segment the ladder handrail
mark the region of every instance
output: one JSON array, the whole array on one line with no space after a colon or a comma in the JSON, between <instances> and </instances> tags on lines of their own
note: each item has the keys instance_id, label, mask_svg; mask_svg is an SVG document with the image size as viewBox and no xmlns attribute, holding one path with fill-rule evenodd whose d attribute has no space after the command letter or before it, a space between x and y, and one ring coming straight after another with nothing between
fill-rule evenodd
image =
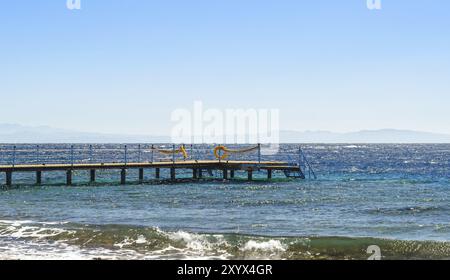
<instances>
[{"instance_id":1,"label":"ladder handrail","mask_svg":"<svg viewBox=\"0 0 450 280\"><path fill-rule=\"evenodd\" d=\"M305 164L308 168L308 172L310 172L310 176L312 174L314 179L315 179L316 181L317 177L311 165L305 155L301 147L299 147L299 152L301 157ZM300 166L300 161L299 164Z\"/></svg>"}]
</instances>

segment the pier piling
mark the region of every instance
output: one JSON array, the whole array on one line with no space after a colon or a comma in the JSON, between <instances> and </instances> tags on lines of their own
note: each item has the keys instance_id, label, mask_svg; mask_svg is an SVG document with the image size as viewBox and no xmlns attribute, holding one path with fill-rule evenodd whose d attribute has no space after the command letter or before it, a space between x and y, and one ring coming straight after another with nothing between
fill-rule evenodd
<instances>
[{"instance_id":1,"label":"pier piling","mask_svg":"<svg viewBox=\"0 0 450 280\"><path fill-rule=\"evenodd\" d=\"M139 168L139 183L142 183L144 180L144 170L143 168Z\"/></svg>"},{"instance_id":2,"label":"pier piling","mask_svg":"<svg viewBox=\"0 0 450 280\"><path fill-rule=\"evenodd\" d=\"M248 181L252 181L253 179L253 170L252 169L248 169Z\"/></svg>"},{"instance_id":3,"label":"pier piling","mask_svg":"<svg viewBox=\"0 0 450 280\"><path fill-rule=\"evenodd\" d=\"M198 170L194 168L193 170L192 168L193 174L193 179L197 179L198 177L197 172Z\"/></svg>"},{"instance_id":4,"label":"pier piling","mask_svg":"<svg viewBox=\"0 0 450 280\"><path fill-rule=\"evenodd\" d=\"M124 185L126 184L126 169L122 169L121 172L121 184Z\"/></svg>"},{"instance_id":5,"label":"pier piling","mask_svg":"<svg viewBox=\"0 0 450 280\"><path fill-rule=\"evenodd\" d=\"M66 185L70 186L71 184L72 186L72 170L67 170L66 173Z\"/></svg>"},{"instance_id":6,"label":"pier piling","mask_svg":"<svg viewBox=\"0 0 450 280\"><path fill-rule=\"evenodd\" d=\"M42 171L36 171L36 185L41 185L42 183Z\"/></svg>"},{"instance_id":7,"label":"pier piling","mask_svg":"<svg viewBox=\"0 0 450 280\"><path fill-rule=\"evenodd\" d=\"M160 179L160 168L155 168L155 177L156 179Z\"/></svg>"},{"instance_id":8,"label":"pier piling","mask_svg":"<svg viewBox=\"0 0 450 280\"><path fill-rule=\"evenodd\" d=\"M223 178L224 180L228 180L228 170L227 169L223 169Z\"/></svg>"},{"instance_id":9,"label":"pier piling","mask_svg":"<svg viewBox=\"0 0 450 280\"><path fill-rule=\"evenodd\" d=\"M11 186L12 184L12 172L10 171L6 171L6 184L7 186Z\"/></svg>"},{"instance_id":10,"label":"pier piling","mask_svg":"<svg viewBox=\"0 0 450 280\"><path fill-rule=\"evenodd\" d=\"M90 172L90 183L94 183L96 180L96 171L95 169L91 169Z\"/></svg>"},{"instance_id":11,"label":"pier piling","mask_svg":"<svg viewBox=\"0 0 450 280\"><path fill-rule=\"evenodd\" d=\"M269 169L267 171L267 177L269 180L272 179L272 171L273 170Z\"/></svg>"},{"instance_id":12,"label":"pier piling","mask_svg":"<svg viewBox=\"0 0 450 280\"><path fill-rule=\"evenodd\" d=\"M170 177L173 182L176 178L176 174L175 176L176 171L175 173L175 168L172 167L170 170Z\"/></svg>"}]
</instances>

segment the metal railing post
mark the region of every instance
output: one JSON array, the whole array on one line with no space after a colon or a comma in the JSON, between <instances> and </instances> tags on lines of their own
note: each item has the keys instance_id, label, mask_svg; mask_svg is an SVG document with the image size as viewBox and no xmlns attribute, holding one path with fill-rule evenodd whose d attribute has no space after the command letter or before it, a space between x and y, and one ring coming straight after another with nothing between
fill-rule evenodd
<instances>
[{"instance_id":1,"label":"metal railing post","mask_svg":"<svg viewBox=\"0 0 450 280\"><path fill-rule=\"evenodd\" d=\"M154 161L154 146L152 143L151 150L151 163L155 162Z\"/></svg>"},{"instance_id":2,"label":"metal railing post","mask_svg":"<svg viewBox=\"0 0 450 280\"><path fill-rule=\"evenodd\" d=\"M139 143L138 148L138 161L140 164L141 160L141 146Z\"/></svg>"},{"instance_id":3,"label":"metal railing post","mask_svg":"<svg viewBox=\"0 0 450 280\"><path fill-rule=\"evenodd\" d=\"M298 151L298 165L300 170L301 170L303 169L301 168L306 169L306 165L305 163L303 167L302 164L302 160L303 162L302 153L301 146L299 146ZM302 172L303 172L307 170L303 170Z\"/></svg>"},{"instance_id":4,"label":"metal railing post","mask_svg":"<svg viewBox=\"0 0 450 280\"><path fill-rule=\"evenodd\" d=\"M299 167L301 167L302 157L301 147L299 147L298 152L298 163Z\"/></svg>"},{"instance_id":5,"label":"metal railing post","mask_svg":"<svg viewBox=\"0 0 450 280\"><path fill-rule=\"evenodd\" d=\"M12 165L14 168L16 161L16 146L13 146L13 150L12 161Z\"/></svg>"},{"instance_id":6,"label":"metal railing post","mask_svg":"<svg viewBox=\"0 0 450 280\"><path fill-rule=\"evenodd\" d=\"M90 155L89 156L90 158L89 159L90 163L93 163L93 146L91 145L89 145L89 151Z\"/></svg>"},{"instance_id":7,"label":"metal railing post","mask_svg":"<svg viewBox=\"0 0 450 280\"><path fill-rule=\"evenodd\" d=\"M124 162L126 166L127 164L127 159L128 161L127 154L127 145L125 145L124 148Z\"/></svg>"},{"instance_id":8,"label":"metal railing post","mask_svg":"<svg viewBox=\"0 0 450 280\"><path fill-rule=\"evenodd\" d=\"M40 146L38 144L36 147L36 164L39 164L39 150Z\"/></svg>"},{"instance_id":9,"label":"metal railing post","mask_svg":"<svg viewBox=\"0 0 450 280\"><path fill-rule=\"evenodd\" d=\"M172 150L172 162L175 163L175 146L173 143Z\"/></svg>"},{"instance_id":10,"label":"metal railing post","mask_svg":"<svg viewBox=\"0 0 450 280\"><path fill-rule=\"evenodd\" d=\"M261 162L261 145L259 142L258 147L258 161L260 165Z\"/></svg>"},{"instance_id":11,"label":"metal railing post","mask_svg":"<svg viewBox=\"0 0 450 280\"><path fill-rule=\"evenodd\" d=\"M71 164L73 167L74 163L74 145L71 145Z\"/></svg>"}]
</instances>

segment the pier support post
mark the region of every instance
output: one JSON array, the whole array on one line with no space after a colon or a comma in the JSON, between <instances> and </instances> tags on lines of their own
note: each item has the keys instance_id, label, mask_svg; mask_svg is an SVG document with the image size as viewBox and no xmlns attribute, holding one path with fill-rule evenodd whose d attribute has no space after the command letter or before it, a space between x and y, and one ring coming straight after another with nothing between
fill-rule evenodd
<instances>
[{"instance_id":1,"label":"pier support post","mask_svg":"<svg viewBox=\"0 0 450 280\"><path fill-rule=\"evenodd\" d=\"M42 183L42 171L36 171L36 185L41 185Z\"/></svg>"},{"instance_id":2,"label":"pier support post","mask_svg":"<svg viewBox=\"0 0 450 280\"><path fill-rule=\"evenodd\" d=\"M160 178L160 168L156 168L155 171L155 178L158 179Z\"/></svg>"},{"instance_id":3,"label":"pier support post","mask_svg":"<svg viewBox=\"0 0 450 280\"><path fill-rule=\"evenodd\" d=\"M235 176L235 170L230 170L230 177L232 180Z\"/></svg>"},{"instance_id":4,"label":"pier support post","mask_svg":"<svg viewBox=\"0 0 450 280\"><path fill-rule=\"evenodd\" d=\"M223 178L224 180L228 180L228 170L227 169L223 169Z\"/></svg>"},{"instance_id":5,"label":"pier support post","mask_svg":"<svg viewBox=\"0 0 450 280\"><path fill-rule=\"evenodd\" d=\"M248 169L248 181L252 181L253 179L253 170L252 169Z\"/></svg>"},{"instance_id":6,"label":"pier support post","mask_svg":"<svg viewBox=\"0 0 450 280\"><path fill-rule=\"evenodd\" d=\"M175 168L172 167L170 170L170 176L172 181L174 181L176 178L175 172Z\"/></svg>"},{"instance_id":7,"label":"pier support post","mask_svg":"<svg viewBox=\"0 0 450 280\"><path fill-rule=\"evenodd\" d=\"M203 174L202 169L198 169L198 177L200 180L203 176Z\"/></svg>"},{"instance_id":8,"label":"pier support post","mask_svg":"<svg viewBox=\"0 0 450 280\"><path fill-rule=\"evenodd\" d=\"M197 172L198 170L194 168L192 171L193 171L193 179L197 179L198 177Z\"/></svg>"},{"instance_id":9,"label":"pier support post","mask_svg":"<svg viewBox=\"0 0 450 280\"><path fill-rule=\"evenodd\" d=\"M269 169L267 170L268 174L267 172L267 177L269 180L272 179L272 169Z\"/></svg>"},{"instance_id":10,"label":"pier support post","mask_svg":"<svg viewBox=\"0 0 450 280\"><path fill-rule=\"evenodd\" d=\"M145 169L141 168L139 170L139 183L142 183L144 180L144 170Z\"/></svg>"},{"instance_id":11,"label":"pier support post","mask_svg":"<svg viewBox=\"0 0 450 280\"><path fill-rule=\"evenodd\" d=\"M96 180L96 171L97 170L93 169L91 170L90 171L90 183L94 183Z\"/></svg>"},{"instance_id":12,"label":"pier support post","mask_svg":"<svg viewBox=\"0 0 450 280\"><path fill-rule=\"evenodd\" d=\"M6 171L6 184L7 186L11 186L12 184L12 171Z\"/></svg>"},{"instance_id":13,"label":"pier support post","mask_svg":"<svg viewBox=\"0 0 450 280\"><path fill-rule=\"evenodd\" d=\"M124 185L126 184L126 169L122 169L121 172L121 184Z\"/></svg>"},{"instance_id":14,"label":"pier support post","mask_svg":"<svg viewBox=\"0 0 450 280\"><path fill-rule=\"evenodd\" d=\"M66 185L70 185L68 186L72 185L72 170L67 170L66 175Z\"/></svg>"}]
</instances>

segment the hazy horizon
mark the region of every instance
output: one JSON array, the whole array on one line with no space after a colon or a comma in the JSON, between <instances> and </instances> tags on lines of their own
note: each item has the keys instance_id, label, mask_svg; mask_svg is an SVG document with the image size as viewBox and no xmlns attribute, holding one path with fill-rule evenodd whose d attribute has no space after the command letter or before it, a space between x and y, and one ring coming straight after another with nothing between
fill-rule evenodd
<instances>
[{"instance_id":1,"label":"hazy horizon","mask_svg":"<svg viewBox=\"0 0 450 280\"><path fill-rule=\"evenodd\" d=\"M8 126L19 128L34 129L46 129L63 131L81 133L90 133L107 134L130 135L140 135L163 136L170 137L170 134L157 134L133 133L107 132L101 132L101 129L95 131L83 130L75 130L63 127L54 127L50 125L44 124L33 125L29 125L18 123L0 123L0 128ZM369 131L401 131L426 133L435 134L439 134L450 135L450 133L443 133L428 131L420 130L400 129L402 128L383 127L385 128L356 130L344 131L322 130L314 130L306 129L308 130L285 129L280 129L279 131L297 132L306 133L310 132L315 133L329 133L342 134L355 133Z\"/></svg>"},{"instance_id":2,"label":"hazy horizon","mask_svg":"<svg viewBox=\"0 0 450 280\"><path fill-rule=\"evenodd\" d=\"M4 124L0 123L0 143L147 143L151 142L156 143L168 143L172 142L170 135L140 134L112 134L70 130L45 126L26 126L14 124ZM279 131L280 139L280 143L406 143L450 143L450 134L438 134L427 132L419 131L388 129L382 129L378 130L365 130L343 133L328 131L306 131L284 130Z\"/></svg>"}]
</instances>

